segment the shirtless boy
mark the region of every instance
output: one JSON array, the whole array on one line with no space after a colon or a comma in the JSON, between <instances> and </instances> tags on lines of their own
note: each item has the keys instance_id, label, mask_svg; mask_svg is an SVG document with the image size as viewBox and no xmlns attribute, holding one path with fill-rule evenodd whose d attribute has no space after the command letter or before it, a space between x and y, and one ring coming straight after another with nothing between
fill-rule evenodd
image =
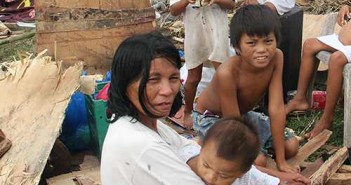
<instances>
[{"instance_id":1,"label":"shirtless boy","mask_svg":"<svg viewBox=\"0 0 351 185\"><path fill-rule=\"evenodd\" d=\"M197 105L193 112L194 124L194 129L199 132L200 136L204 136L209 128L220 118L244 116L256 125L263 148L270 148L274 146L275 158L278 169L285 172L296 172L298 169L287 164L286 159L296 155L298 148L298 142L296 138L290 135L286 140L284 139L285 117L285 112L283 98L282 82L283 60L283 54L281 50L277 49L277 45L279 38L280 23L278 15L263 5L247 5L237 10L230 24L230 31L231 43L235 49L237 56L230 57L228 62L221 65L218 69L208 87L203 91L199 97ZM259 113L251 111L261 100L267 90L269 94L269 102L268 106L269 118ZM254 164L265 166L265 157L261 153ZM271 138L273 138L273 143L269 143Z\"/></svg>"}]
</instances>

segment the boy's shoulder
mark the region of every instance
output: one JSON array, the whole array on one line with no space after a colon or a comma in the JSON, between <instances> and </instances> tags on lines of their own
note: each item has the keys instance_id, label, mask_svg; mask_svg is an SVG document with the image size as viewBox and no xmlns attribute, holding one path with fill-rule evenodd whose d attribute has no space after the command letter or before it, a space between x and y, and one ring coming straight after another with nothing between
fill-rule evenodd
<instances>
[{"instance_id":1,"label":"boy's shoulder","mask_svg":"<svg viewBox=\"0 0 351 185\"><path fill-rule=\"evenodd\" d=\"M240 66L241 58L240 56L231 56L233 57L229 57L228 61L220 65L216 72L216 76L220 78L232 78L238 75L238 71Z\"/></svg>"}]
</instances>

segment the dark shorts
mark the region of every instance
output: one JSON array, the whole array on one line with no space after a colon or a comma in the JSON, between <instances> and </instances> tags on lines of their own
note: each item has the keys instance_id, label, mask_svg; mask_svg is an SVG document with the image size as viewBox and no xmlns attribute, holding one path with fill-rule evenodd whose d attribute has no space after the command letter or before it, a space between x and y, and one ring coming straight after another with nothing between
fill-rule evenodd
<instances>
[{"instance_id":1,"label":"dark shorts","mask_svg":"<svg viewBox=\"0 0 351 185\"><path fill-rule=\"evenodd\" d=\"M259 134L259 138L261 143L262 143L261 149L263 153L267 153L267 149L271 148L273 145L272 135L271 132L270 121L269 117L263 114L264 113L253 112L255 111L250 111L243 115L243 118L248 119L256 128ZM211 126L217 122L220 118L218 115L215 115L208 112L206 112L202 114L196 111L193 111L192 115L193 119L193 126L194 130L198 133L201 139L203 139L205 135ZM295 134L293 130L286 128L285 127L284 135L286 141L296 135Z\"/></svg>"}]
</instances>

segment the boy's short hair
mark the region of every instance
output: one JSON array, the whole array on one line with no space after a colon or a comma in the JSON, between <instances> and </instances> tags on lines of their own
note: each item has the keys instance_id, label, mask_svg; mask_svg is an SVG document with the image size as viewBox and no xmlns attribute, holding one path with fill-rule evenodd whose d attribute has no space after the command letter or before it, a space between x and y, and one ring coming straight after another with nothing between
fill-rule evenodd
<instances>
[{"instance_id":1,"label":"boy's short hair","mask_svg":"<svg viewBox=\"0 0 351 185\"><path fill-rule=\"evenodd\" d=\"M241 37L245 32L249 36L259 36L261 37L266 36L270 33L273 32L276 38L278 45L280 38L280 32L281 24L278 15L265 5L245 5L237 10L230 22L230 42L234 48L240 48L239 45Z\"/></svg>"},{"instance_id":2,"label":"boy's short hair","mask_svg":"<svg viewBox=\"0 0 351 185\"><path fill-rule=\"evenodd\" d=\"M251 167L258 155L260 148L260 141L255 127L248 120L244 120L239 118L225 118L218 121L209 129L203 141L203 148L209 142L214 142L217 149L217 157L227 160L232 161L240 161L241 168L239 169L245 174Z\"/></svg>"}]
</instances>

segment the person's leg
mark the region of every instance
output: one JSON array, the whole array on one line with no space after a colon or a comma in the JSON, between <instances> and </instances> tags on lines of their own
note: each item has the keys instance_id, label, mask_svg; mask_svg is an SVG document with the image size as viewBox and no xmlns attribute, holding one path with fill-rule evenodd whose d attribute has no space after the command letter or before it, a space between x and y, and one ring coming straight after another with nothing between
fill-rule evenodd
<instances>
[{"instance_id":1,"label":"person's leg","mask_svg":"<svg viewBox=\"0 0 351 185\"><path fill-rule=\"evenodd\" d=\"M285 158L288 159L289 159L295 156L298 152L299 146L299 142L297 138L296 137L292 137L288 139L286 139L284 144L285 148Z\"/></svg>"},{"instance_id":2,"label":"person's leg","mask_svg":"<svg viewBox=\"0 0 351 185\"><path fill-rule=\"evenodd\" d=\"M321 118L316 124L312 131L309 133L305 135L310 139L314 137L325 129L332 129L332 124L334 112L336 105L342 89L343 75L343 69L347 62L347 60L345 56L342 52L338 51L336 51L331 55L329 63L329 67L327 83L327 92L326 103L323 114Z\"/></svg>"},{"instance_id":3,"label":"person's leg","mask_svg":"<svg viewBox=\"0 0 351 185\"><path fill-rule=\"evenodd\" d=\"M262 152L260 152L254 162L255 165L265 167L267 166L267 159L264 153Z\"/></svg>"},{"instance_id":4,"label":"person's leg","mask_svg":"<svg viewBox=\"0 0 351 185\"><path fill-rule=\"evenodd\" d=\"M326 51L333 51L334 49L327 45L321 42L316 38L310 38L312 39L307 39L304 43L300 68L298 83L297 89L297 93L291 101L287 104L285 108L286 114L288 114L293 111L296 110L306 110L309 108L309 104L307 100L306 94L308 90L309 85L313 78L315 70L319 63L319 60L316 59L315 56L318 52L323 50Z\"/></svg>"},{"instance_id":5,"label":"person's leg","mask_svg":"<svg viewBox=\"0 0 351 185\"><path fill-rule=\"evenodd\" d=\"M213 61L212 62L213 67L214 65L215 70L217 70L217 69L221 64L221 63Z\"/></svg>"},{"instance_id":6,"label":"person's leg","mask_svg":"<svg viewBox=\"0 0 351 185\"><path fill-rule=\"evenodd\" d=\"M201 79L202 75L202 69L203 65L202 64L192 69L188 70L188 75L185 83L184 96L185 101L184 120L184 126L189 129L192 128L193 124L191 115L193 108L194 99L196 94L197 87Z\"/></svg>"}]
</instances>

